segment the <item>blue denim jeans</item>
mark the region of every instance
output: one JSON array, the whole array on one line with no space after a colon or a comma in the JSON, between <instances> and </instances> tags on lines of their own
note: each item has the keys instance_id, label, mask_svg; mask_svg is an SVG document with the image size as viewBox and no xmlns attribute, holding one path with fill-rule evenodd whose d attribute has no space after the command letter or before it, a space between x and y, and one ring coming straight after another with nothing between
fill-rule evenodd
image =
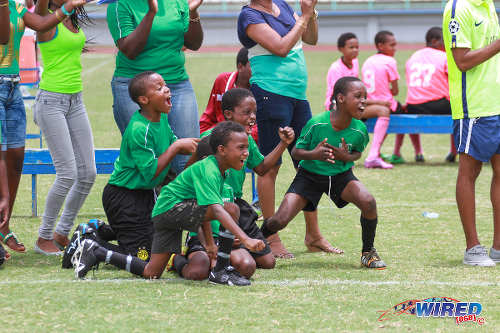
<instances>
[{"instance_id":1,"label":"blue denim jeans","mask_svg":"<svg viewBox=\"0 0 500 333\"><path fill-rule=\"evenodd\" d=\"M167 83L172 95L172 108L168 116L170 126L178 138L199 137L199 123L198 108L194 91L189 80L185 80L178 83ZM129 97L128 86L131 78L121 77L113 77L111 84L113 99L113 110L115 121L123 136L123 134L132 116L140 107ZM184 155L177 155L172 162L172 167L175 172L180 174L190 156Z\"/></svg>"},{"instance_id":2,"label":"blue denim jeans","mask_svg":"<svg viewBox=\"0 0 500 333\"><path fill-rule=\"evenodd\" d=\"M6 149L20 148L25 146L26 128L26 115L24 103L19 87L19 84L9 81L4 81L1 77L14 77L17 75L0 75L0 114L1 136L1 150L5 151Z\"/></svg>"}]
</instances>

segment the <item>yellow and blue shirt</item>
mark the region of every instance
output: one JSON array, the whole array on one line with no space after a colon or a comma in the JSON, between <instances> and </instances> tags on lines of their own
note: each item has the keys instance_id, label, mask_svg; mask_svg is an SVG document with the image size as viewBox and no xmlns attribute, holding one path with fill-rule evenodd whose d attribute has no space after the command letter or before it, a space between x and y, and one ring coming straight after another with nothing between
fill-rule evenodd
<instances>
[{"instance_id":1,"label":"yellow and blue shirt","mask_svg":"<svg viewBox=\"0 0 500 333\"><path fill-rule=\"evenodd\" d=\"M451 50L455 48L467 48L473 51L486 47L500 37L499 23L494 4L492 0L450 0L446 5L443 16L443 37L447 55L450 98L453 119L460 119L492 116L500 114L500 105L491 101L500 91L500 54L497 54L488 60L465 72L459 70L454 60Z\"/></svg>"}]
</instances>

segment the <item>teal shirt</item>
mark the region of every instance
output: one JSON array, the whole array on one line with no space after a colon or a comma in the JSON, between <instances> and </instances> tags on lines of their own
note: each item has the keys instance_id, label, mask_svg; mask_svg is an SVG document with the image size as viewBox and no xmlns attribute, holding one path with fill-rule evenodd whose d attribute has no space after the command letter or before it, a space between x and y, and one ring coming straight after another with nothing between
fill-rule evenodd
<instances>
[{"instance_id":1,"label":"teal shirt","mask_svg":"<svg viewBox=\"0 0 500 333\"><path fill-rule=\"evenodd\" d=\"M223 201L222 194L225 180L219 169L218 163L214 155L210 155L204 159L197 162L187 168L182 172L171 182L162 188L160 195L157 200L152 213L152 218L167 211L182 201L190 199L196 199L198 205L203 206L215 204L223 205Z\"/></svg>"},{"instance_id":2,"label":"teal shirt","mask_svg":"<svg viewBox=\"0 0 500 333\"><path fill-rule=\"evenodd\" d=\"M368 133L365 124L361 121L353 118L349 126L341 131L337 131L333 129L330 119L330 115L331 111L326 111L311 118L302 130L301 134L296 143L296 148L310 151L315 149L318 144L326 138L329 144L336 147L342 147L342 138L344 138L350 152L354 151L361 152L365 149L369 141ZM327 176L333 176L349 170L355 164L352 162L344 162L336 159L334 164L328 162L317 160L302 160L299 164L299 166L310 172Z\"/></svg>"}]
</instances>

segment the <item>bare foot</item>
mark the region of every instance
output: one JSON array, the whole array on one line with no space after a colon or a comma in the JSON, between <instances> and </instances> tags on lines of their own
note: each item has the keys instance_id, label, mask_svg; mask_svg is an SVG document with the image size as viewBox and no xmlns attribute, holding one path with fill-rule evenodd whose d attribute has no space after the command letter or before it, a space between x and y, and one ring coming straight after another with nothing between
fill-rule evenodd
<instances>
[{"instance_id":1,"label":"bare foot","mask_svg":"<svg viewBox=\"0 0 500 333\"><path fill-rule=\"evenodd\" d=\"M343 250L332 246L324 237L321 237L312 241L307 238L304 241L304 243L307 248L309 252L322 252L339 254L343 254L344 252Z\"/></svg>"},{"instance_id":2,"label":"bare foot","mask_svg":"<svg viewBox=\"0 0 500 333\"><path fill-rule=\"evenodd\" d=\"M279 258L286 259L290 259L294 258L294 255L287 250L284 246L277 232L267 238L269 245L274 256L274 257Z\"/></svg>"},{"instance_id":3,"label":"bare foot","mask_svg":"<svg viewBox=\"0 0 500 333\"><path fill-rule=\"evenodd\" d=\"M53 242L53 240L49 240L42 238L39 237L36 243L36 244L40 250L41 250L48 253L58 253L61 251Z\"/></svg>"},{"instance_id":4,"label":"bare foot","mask_svg":"<svg viewBox=\"0 0 500 333\"><path fill-rule=\"evenodd\" d=\"M62 250L70 243L70 241L67 236L64 236L58 233L54 232L53 235L53 242L55 243L56 247Z\"/></svg>"}]
</instances>

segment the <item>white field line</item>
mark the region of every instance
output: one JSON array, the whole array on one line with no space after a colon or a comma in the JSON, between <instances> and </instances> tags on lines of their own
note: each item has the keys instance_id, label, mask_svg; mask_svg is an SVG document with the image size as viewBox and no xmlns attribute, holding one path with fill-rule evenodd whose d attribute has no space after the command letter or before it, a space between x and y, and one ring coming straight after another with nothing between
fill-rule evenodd
<instances>
[{"instance_id":1,"label":"white field line","mask_svg":"<svg viewBox=\"0 0 500 333\"><path fill-rule=\"evenodd\" d=\"M317 280L297 279L295 280L287 280L251 281L255 285L266 285L286 287L319 286L332 286L339 285L356 286L360 285L371 286L403 286L407 287L416 286L437 286L460 287L496 287L500 286L500 282L479 282L465 281L461 282L441 281L425 280L427 281L372 281L350 280L339 280L329 279ZM129 279L88 279L84 280L70 279L22 280L6 280L0 281L0 285L31 285L69 283L89 283L106 284L149 283L177 283L187 281L180 278L171 278L156 280L148 280L137 278Z\"/></svg>"},{"instance_id":2,"label":"white field line","mask_svg":"<svg viewBox=\"0 0 500 333\"><path fill-rule=\"evenodd\" d=\"M109 64L114 61L114 58L103 61L94 66L87 69L84 69L82 72L82 77L88 75L105 66Z\"/></svg>"}]
</instances>

